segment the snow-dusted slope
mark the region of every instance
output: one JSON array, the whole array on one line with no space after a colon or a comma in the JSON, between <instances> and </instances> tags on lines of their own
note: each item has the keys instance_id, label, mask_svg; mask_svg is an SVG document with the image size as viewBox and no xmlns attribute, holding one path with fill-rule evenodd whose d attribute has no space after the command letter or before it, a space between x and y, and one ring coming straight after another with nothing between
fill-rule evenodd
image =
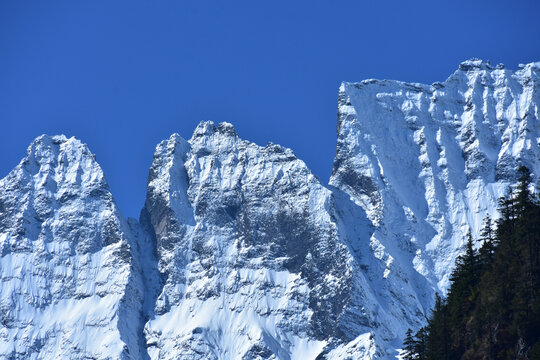
<instances>
[{"instance_id":1,"label":"snow-dusted slope","mask_svg":"<svg viewBox=\"0 0 540 360\"><path fill-rule=\"evenodd\" d=\"M73 138L41 136L30 145L27 155L9 175L0 181L0 359L100 359L141 358L138 334L141 320L139 316L141 306L142 286L133 270L134 262L128 226L119 213L102 172L86 145Z\"/></svg>"},{"instance_id":2,"label":"snow-dusted slope","mask_svg":"<svg viewBox=\"0 0 540 360\"><path fill-rule=\"evenodd\" d=\"M343 83L340 89L338 109L338 140L335 160L330 184L348 194L353 201L364 209L377 229L371 241L387 257L391 257L405 268L414 268L443 292L447 287L451 268L464 243L465 234L470 230L476 236L486 214L496 218L497 200L515 180L517 167L525 164L537 177L540 172L540 125L539 121L540 91L540 62L521 66L517 72L506 70L501 64L495 68L484 62L474 59L462 63L457 71L444 82L431 85L411 84L394 81L365 80L359 83Z\"/></svg>"}]
</instances>

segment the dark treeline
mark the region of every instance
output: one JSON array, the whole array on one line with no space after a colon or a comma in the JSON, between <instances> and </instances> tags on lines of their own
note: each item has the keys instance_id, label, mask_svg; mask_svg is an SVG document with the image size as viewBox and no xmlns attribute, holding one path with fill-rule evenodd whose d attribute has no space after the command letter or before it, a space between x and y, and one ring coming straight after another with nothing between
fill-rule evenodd
<instances>
[{"instance_id":1,"label":"dark treeline","mask_svg":"<svg viewBox=\"0 0 540 360\"><path fill-rule=\"evenodd\" d=\"M532 180L529 170L523 167L519 171L519 185L499 202L500 219L494 224L490 218L486 217L480 237L481 246L478 251L469 233L464 254L457 259L455 269L451 275L451 285L446 300L438 295L427 325L416 332L409 330L404 341L405 359L426 360L465 359L540 359L540 202L529 190Z\"/></svg>"}]
</instances>

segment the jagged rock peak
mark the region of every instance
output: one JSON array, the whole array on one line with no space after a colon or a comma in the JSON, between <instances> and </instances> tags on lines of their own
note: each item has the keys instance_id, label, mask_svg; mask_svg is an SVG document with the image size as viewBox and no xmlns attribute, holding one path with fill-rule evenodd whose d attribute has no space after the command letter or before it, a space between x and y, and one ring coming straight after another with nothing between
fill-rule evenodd
<instances>
[{"instance_id":1,"label":"jagged rock peak","mask_svg":"<svg viewBox=\"0 0 540 360\"><path fill-rule=\"evenodd\" d=\"M349 87L359 89L367 86L376 84L380 86L393 86L398 85L407 91L426 92L430 93L445 86L445 83L458 76L458 78L464 74L469 77L479 73L489 73L493 72L503 74L511 75L515 73L519 76L526 79L534 76L540 69L540 62L533 62L525 64L519 64L518 69L514 71L510 70L505 70L504 64L499 64L493 67L489 61L485 61L477 58L473 58L464 61L460 64L457 70L444 82L435 82L430 85L421 83L398 81L400 80L378 79L367 79L356 82L343 81L340 87L340 92Z\"/></svg>"},{"instance_id":2,"label":"jagged rock peak","mask_svg":"<svg viewBox=\"0 0 540 360\"><path fill-rule=\"evenodd\" d=\"M506 69L504 64L500 63L496 66L492 66L489 61L485 61L474 58L465 61L460 64L458 68L446 81L448 83L460 78L464 75L470 79L474 80L479 77L485 82L488 78L498 79L511 78L521 79L522 85L527 85L527 79L533 79L537 77L540 70L540 62L533 62L526 64L519 64L516 70Z\"/></svg>"},{"instance_id":3,"label":"jagged rock peak","mask_svg":"<svg viewBox=\"0 0 540 360\"><path fill-rule=\"evenodd\" d=\"M164 159L168 158L178 152L183 153L189 150L190 146L188 142L182 136L177 133L174 133L167 139L160 142L156 147L154 154L154 162L159 158Z\"/></svg>"},{"instance_id":4,"label":"jagged rock peak","mask_svg":"<svg viewBox=\"0 0 540 360\"><path fill-rule=\"evenodd\" d=\"M155 234L159 259L158 267L165 280L154 306L155 317L146 324L145 333L151 357L163 359L182 357L203 358L220 358L219 354L228 354L224 358L313 358L323 352L330 357L329 352L359 337L367 339L356 346L367 351L378 351L369 336L368 323L378 321L387 324L387 310L361 312L363 305L375 309L376 295L371 289L360 286L365 280L338 231L332 194L290 150L271 143L262 147L238 137L231 124L223 123L217 126L210 122L202 122L187 143L176 134L157 146L150 174L145 211L151 229ZM168 319L175 319L186 326L176 327L167 325ZM383 336L395 336L387 325ZM355 215L355 223L362 222Z\"/></svg>"},{"instance_id":5,"label":"jagged rock peak","mask_svg":"<svg viewBox=\"0 0 540 360\"><path fill-rule=\"evenodd\" d=\"M93 190L97 188L109 189L102 170L96 160L96 156L89 150L88 146L74 137L68 138L64 135L48 136L50 135L41 135L34 140L28 147L26 156L8 177L25 172L34 175L38 174L42 177L54 179L55 183L67 185L64 190L71 192L77 188L85 194L89 194ZM37 180L26 177L20 179L25 179L31 182ZM67 188L68 183L70 188Z\"/></svg>"},{"instance_id":6,"label":"jagged rock peak","mask_svg":"<svg viewBox=\"0 0 540 360\"><path fill-rule=\"evenodd\" d=\"M222 122L217 125L217 127L213 121L201 121L198 125L194 131L192 139L197 137L204 136L204 135L209 136L215 134L216 132L222 135L237 137L237 133L234 127L231 123L226 122Z\"/></svg>"},{"instance_id":7,"label":"jagged rock peak","mask_svg":"<svg viewBox=\"0 0 540 360\"><path fill-rule=\"evenodd\" d=\"M58 154L60 152L65 152L69 151L90 157L95 160L95 155L91 153L87 145L83 143L78 139L74 137L68 138L64 134L51 136L50 135L42 134L32 141L27 150L27 157L32 156L37 156L54 161L53 155Z\"/></svg>"},{"instance_id":8,"label":"jagged rock peak","mask_svg":"<svg viewBox=\"0 0 540 360\"><path fill-rule=\"evenodd\" d=\"M484 61L480 59L476 58L471 58L460 63L459 68L459 70L467 71L476 70L491 70L495 69L491 65L489 61Z\"/></svg>"},{"instance_id":9,"label":"jagged rock peak","mask_svg":"<svg viewBox=\"0 0 540 360\"><path fill-rule=\"evenodd\" d=\"M477 58L473 58L464 61L460 64L458 70L465 71L477 71L482 70L484 71L501 70L505 68L504 64L500 63L496 66L492 66L489 60L485 61ZM526 64L518 64L518 71L527 69L532 70L539 70L540 66L540 62L533 62Z\"/></svg>"}]
</instances>

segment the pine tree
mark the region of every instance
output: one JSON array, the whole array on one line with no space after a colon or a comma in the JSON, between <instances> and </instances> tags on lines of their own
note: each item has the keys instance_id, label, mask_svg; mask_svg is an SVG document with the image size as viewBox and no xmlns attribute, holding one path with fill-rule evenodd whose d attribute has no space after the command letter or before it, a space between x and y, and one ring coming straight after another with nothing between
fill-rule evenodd
<instances>
[{"instance_id":1,"label":"pine tree","mask_svg":"<svg viewBox=\"0 0 540 360\"><path fill-rule=\"evenodd\" d=\"M454 271L452 273L451 280L453 284L459 279L465 278L467 287L473 286L476 280L477 280L479 268L478 255L477 251L474 248L474 242L472 236L471 231L469 230L465 247L465 253L457 257Z\"/></svg>"},{"instance_id":2,"label":"pine tree","mask_svg":"<svg viewBox=\"0 0 540 360\"><path fill-rule=\"evenodd\" d=\"M518 169L519 178L518 179L518 184L516 188L517 192L515 204L515 209L516 213L523 214L530 210L534 203L532 198L532 194L529 192L529 188L532 182L532 177L529 169L523 166Z\"/></svg>"},{"instance_id":3,"label":"pine tree","mask_svg":"<svg viewBox=\"0 0 540 360\"><path fill-rule=\"evenodd\" d=\"M425 327L422 327L416 332L415 337L415 344L414 351L417 357L414 359L419 360L428 360L427 353L427 331Z\"/></svg>"},{"instance_id":4,"label":"pine tree","mask_svg":"<svg viewBox=\"0 0 540 360\"><path fill-rule=\"evenodd\" d=\"M415 350L417 345L415 340L413 336L413 331L409 328L406 333L406 336L404 340L404 348L403 359L406 360L416 360L418 355Z\"/></svg>"},{"instance_id":5,"label":"pine tree","mask_svg":"<svg viewBox=\"0 0 540 360\"><path fill-rule=\"evenodd\" d=\"M495 236L495 232L493 228L493 223L489 215L490 214L486 214L480 234L480 239L479 239L482 243L481 247L479 251L479 262L482 267L486 267L490 265L493 261L493 256L495 251L496 243Z\"/></svg>"},{"instance_id":6,"label":"pine tree","mask_svg":"<svg viewBox=\"0 0 540 360\"><path fill-rule=\"evenodd\" d=\"M426 353L428 359L441 359L439 360L449 359L450 347L450 330L448 320L448 313L445 301L436 292L435 306L431 316L428 322L428 331Z\"/></svg>"}]
</instances>

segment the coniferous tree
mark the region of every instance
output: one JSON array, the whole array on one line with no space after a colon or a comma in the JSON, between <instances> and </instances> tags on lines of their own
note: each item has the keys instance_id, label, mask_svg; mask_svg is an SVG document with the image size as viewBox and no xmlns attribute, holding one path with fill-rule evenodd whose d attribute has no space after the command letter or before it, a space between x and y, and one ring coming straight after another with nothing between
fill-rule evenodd
<instances>
[{"instance_id":1,"label":"coniferous tree","mask_svg":"<svg viewBox=\"0 0 540 360\"><path fill-rule=\"evenodd\" d=\"M480 236L481 246L479 252L479 258L480 266L485 267L489 266L493 261L493 256L495 251L496 243L495 233L492 220L488 213L483 222L483 226L480 232Z\"/></svg>"},{"instance_id":2,"label":"coniferous tree","mask_svg":"<svg viewBox=\"0 0 540 360\"><path fill-rule=\"evenodd\" d=\"M404 348L403 359L406 360L416 360L418 355L416 352L416 341L414 338L412 329L409 328L406 333L406 336L404 340Z\"/></svg>"},{"instance_id":3,"label":"coniferous tree","mask_svg":"<svg viewBox=\"0 0 540 360\"><path fill-rule=\"evenodd\" d=\"M421 327L416 333L415 336L415 344L414 351L417 357L414 359L421 360L428 360L427 353L427 331L425 327Z\"/></svg>"},{"instance_id":4,"label":"coniferous tree","mask_svg":"<svg viewBox=\"0 0 540 360\"><path fill-rule=\"evenodd\" d=\"M428 359L449 359L450 351L450 339L451 335L448 320L448 313L445 301L436 292L435 306L428 323L428 329L426 353Z\"/></svg>"}]
</instances>

